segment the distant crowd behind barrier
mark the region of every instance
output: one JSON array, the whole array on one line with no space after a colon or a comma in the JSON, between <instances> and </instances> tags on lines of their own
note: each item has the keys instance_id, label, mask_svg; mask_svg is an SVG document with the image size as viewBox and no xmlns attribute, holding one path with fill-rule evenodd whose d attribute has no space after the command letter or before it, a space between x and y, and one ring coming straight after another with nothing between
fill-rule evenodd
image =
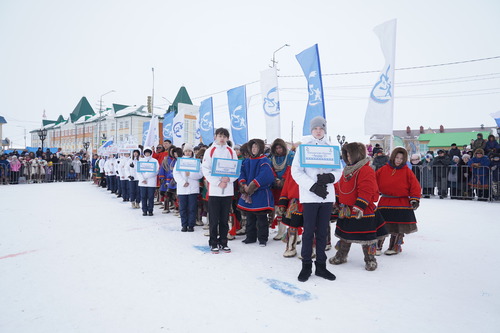
<instances>
[{"instance_id":1,"label":"distant crowd behind barrier","mask_svg":"<svg viewBox=\"0 0 500 333\"><path fill-rule=\"evenodd\" d=\"M421 185L423 198L435 197L468 200L476 199L480 201L500 201L500 145L493 135L488 136L488 140L484 140L479 132L477 140L472 140L470 145L464 146L461 150L453 143L448 151L441 149L436 154L429 150L424 156L417 154L412 154L408 166L412 169ZM64 154L59 151L53 153L49 150L42 152L40 147L35 153L26 151L20 152L14 151L0 156L0 184L39 183L45 182L78 181L86 181L92 178L92 166L97 157L93 160L83 151L71 154ZM372 168L377 170L388 162L388 156L384 154L382 147L378 144L372 149L368 149L372 156Z\"/></svg>"},{"instance_id":2,"label":"distant crowd behind barrier","mask_svg":"<svg viewBox=\"0 0 500 333\"><path fill-rule=\"evenodd\" d=\"M40 147L36 152L23 151L20 153L15 150L7 154L0 155L0 184L25 184L49 182L76 181L83 181L91 179L91 162L87 154L83 151L71 154L64 154L59 151L53 153L49 150L43 153Z\"/></svg>"}]
</instances>

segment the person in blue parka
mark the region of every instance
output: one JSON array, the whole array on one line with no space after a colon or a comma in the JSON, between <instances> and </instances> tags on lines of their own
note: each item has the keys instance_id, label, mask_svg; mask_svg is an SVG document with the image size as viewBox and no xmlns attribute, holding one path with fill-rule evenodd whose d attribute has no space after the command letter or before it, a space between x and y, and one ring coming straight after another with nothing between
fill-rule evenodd
<instances>
[{"instance_id":1,"label":"person in blue parka","mask_svg":"<svg viewBox=\"0 0 500 333\"><path fill-rule=\"evenodd\" d=\"M240 176L238 180L239 187L241 194L237 207L246 213L247 217L246 231L247 235L243 243L248 244L255 243L258 239L260 246L266 246L269 234L267 215L274 210L274 200L271 188L276 176L271 166L271 162L264 154L265 144L263 140L259 139L253 139L248 142L248 146L250 153L250 157L244 160L242 164Z\"/></svg>"}]
</instances>

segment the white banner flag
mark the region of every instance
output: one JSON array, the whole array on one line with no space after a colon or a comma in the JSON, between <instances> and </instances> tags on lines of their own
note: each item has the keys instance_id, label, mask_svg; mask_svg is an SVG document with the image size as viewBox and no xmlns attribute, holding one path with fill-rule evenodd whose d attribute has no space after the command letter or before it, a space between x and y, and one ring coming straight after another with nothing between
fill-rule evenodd
<instances>
[{"instance_id":1,"label":"white banner flag","mask_svg":"<svg viewBox=\"0 0 500 333\"><path fill-rule=\"evenodd\" d=\"M261 86L262 106L266 122L266 138L268 143L272 143L277 138L281 138L280 129L280 109L277 74L276 67L261 71Z\"/></svg>"},{"instance_id":2,"label":"white banner flag","mask_svg":"<svg viewBox=\"0 0 500 333\"><path fill-rule=\"evenodd\" d=\"M185 122L185 113L184 108L181 107L179 102L178 106L178 110L177 113L174 118L172 124L172 129L173 145L180 147L185 141L184 136L185 128L184 130Z\"/></svg>"},{"instance_id":3,"label":"white banner flag","mask_svg":"<svg viewBox=\"0 0 500 333\"><path fill-rule=\"evenodd\" d=\"M394 82L395 58L396 32L397 20L393 19L375 27L374 32L379 37L381 48L385 58L385 64L379 76L379 78L371 90L368 107L365 118L365 134L370 135L377 134L392 135L393 131L393 114Z\"/></svg>"},{"instance_id":4,"label":"white banner flag","mask_svg":"<svg viewBox=\"0 0 500 333\"><path fill-rule=\"evenodd\" d=\"M155 148L158 144L159 142L159 121L157 116L155 115L154 114L149 124L149 128L144 142L144 147L147 148L153 147ZM155 151L154 149L152 150Z\"/></svg>"}]
</instances>

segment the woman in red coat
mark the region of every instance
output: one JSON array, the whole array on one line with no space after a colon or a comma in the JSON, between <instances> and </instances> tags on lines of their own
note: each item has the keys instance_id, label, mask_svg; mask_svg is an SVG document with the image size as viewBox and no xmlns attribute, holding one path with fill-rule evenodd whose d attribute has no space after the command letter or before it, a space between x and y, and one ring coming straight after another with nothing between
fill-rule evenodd
<instances>
[{"instance_id":1,"label":"woman in red coat","mask_svg":"<svg viewBox=\"0 0 500 333\"><path fill-rule=\"evenodd\" d=\"M402 251L402 247L404 234L412 233L417 231L416 218L414 212L418 207L421 196L421 187L416 177L410 168L407 167L408 153L404 148L398 147L393 150L388 163L377 171L376 176L379 189L381 194L381 198L378 204L378 209L385 220L387 229L391 235L389 249L383 253L387 255L392 255L397 254ZM378 242L377 255L380 255L383 244L383 240Z\"/></svg>"},{"instance_id":2,"label":"woman in red coat","mask_svg":"<svg viewBox=\"0 0 500 333\"><path fill-rule=\"evenodd\" d=\"M379 197L379 192L375 176L375 172L369 165L369 159L366 155L366 146L361 143L349 143L342 146L342 158L347 164L340 179L337 184L339 189L338 198L339 214L336 227L335 234L340 240L337 244L337 254L328 261L332 264L337 265L345 263L352 243L358 243L362 245L366 270L371 271L377 269L377 262L375 258L377 241L386 237L388 233L384 226L385 222L377 211L375 203Z\"/></svg>"}]
</instances>

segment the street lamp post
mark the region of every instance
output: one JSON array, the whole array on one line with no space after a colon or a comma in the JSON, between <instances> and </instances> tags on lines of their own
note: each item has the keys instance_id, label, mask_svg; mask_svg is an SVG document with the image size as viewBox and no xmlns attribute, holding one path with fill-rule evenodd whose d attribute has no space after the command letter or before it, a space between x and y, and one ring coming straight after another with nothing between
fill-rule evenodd
<instances>
[{"instance_id":1,"label":"street lamp post","mask_svg":"<svg viewBox=\"0 0 500 333\"><path fill-rule=\"evenodd\" d=\"M38 131L39 140L40 139L42 143L41 145L42 151L43 153L44 146L44 142L47 136L47 129L43 128Z\"/></svg>"},{"instance_id":2,"label":"street lamp post","mask_svg":"<svg viewBox=\"0 0 500 333\"><path fill-rule=\"evenodd\" d=\"M83 146L85 150L86 155L87 153L87 151L90 145L90 144L89 142L85 142L84 141Z\"/></svg>"},{"instance_id":3,"label":"street lamp post","mask_svg":"<svg viewBox=\"0 0 500 333\"><path fill-rule=\"evenodd\" d=\"M273 52L272 65L271 67L274 68L276 67L277 61L275 59L275 55L277 52L285 47L291 46L289 44L285 44Z\"/></svg>"},{"instance_id":4,"label":"street lamp post","mask_svg":"<svg viewBox=\"0 0 500 333\"><path fill-rule=\"evenodd\" d=\"M107 95L107 94L115 92L115 90L112 90L105 93L100 96L99 116L98 123L98 141L100 140L100 136L101 128L100 123L101 125L102 105L102 100L103 96ZM98 148L100 146L100 142L98 142L97 145Z\"/></svg>"},{"instance_id":5,"label":"street lamp post","mask_svg":"<svg viewBox=\"0 0 500 333\"><path fill-rule=\"evenodd\" d=\"M341 135L337 135L337 140L340 146L342 147L343 145L346 141L346 139L344 135L340 136Z\"/></svg>"}]
</instances>

